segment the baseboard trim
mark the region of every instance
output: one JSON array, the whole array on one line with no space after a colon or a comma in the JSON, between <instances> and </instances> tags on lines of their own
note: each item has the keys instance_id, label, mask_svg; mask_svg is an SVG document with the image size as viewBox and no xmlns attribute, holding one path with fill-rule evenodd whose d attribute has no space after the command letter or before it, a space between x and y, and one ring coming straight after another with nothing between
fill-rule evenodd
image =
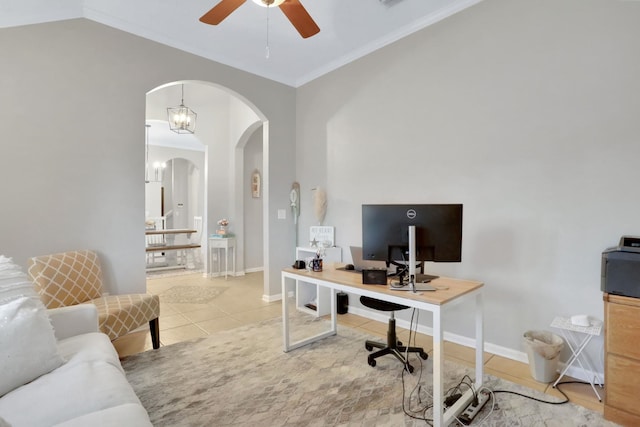
<instances>
[{"instance_id":1,"label":"baseboard trim","mask_svg":"<svg viewBox=\"0 0 640 427\"><path fill-rule=\"evenodd\" d=\"M528 364L528 355L524 352L484 341L484 351L488 353L509 359ZM571 366L564 375L583 381L588 382L593 378L604 378L603 372L594 372L589 370L583 371L582 368ZM349 306L348 312L365 318L385 323L388 321L388 315L357 307ZM443 335L445 340L460 345L471 348L475 348L475 338L468 337L444 331ZM431 327L421 325L417 325L418 332L426 335L433 336L433 331ZM262 299L266 302L274 302L282 299L282 294L274 295L263 295ZM409 329L410 325L408 321L396 318L396 324L405 329ZM559 361L559 372L565 369L566 363ZM289 297L293 296L294 292L290 292Z\"/></svg>"},{"instance_id":2,"label":"baseboard trim","mask_svg":"<svg viewBox=\"0 0 640 427\"><path fill-rule=\"evenodd\" d=\"M282 300L282 294L270 295L266 295L266 294L262 296L262 300L266 302L274 302Z\"/></svg>"},{"instance_id":3,"label":"baseboard trim","mask_svg":"<svg viewBox=\"0 0 640 427\"><path fill-rule=\"evenodd\" d=\"M491 354L528 364L528 357L525 352L516 350L484 341L484 351ZM572 366L567 371L566 375L582 381L589 382L591 378L604 378L603 373L589 371L583 372L581 368ZM349 312L362 317L386 323L389 317L384 314L357 307L349 306L348 310ZM444 331L443 335L445 340L470 348L475 348L475 338L468 337ZM422 325L417 325L418 332L426 335L433 336L433 328ZM410 329L410 324L408 321L396 318L396 324L400 327L406 329ZM559 362L559 372L563 371L567 363Z\"/></svg>"}]
</instances>

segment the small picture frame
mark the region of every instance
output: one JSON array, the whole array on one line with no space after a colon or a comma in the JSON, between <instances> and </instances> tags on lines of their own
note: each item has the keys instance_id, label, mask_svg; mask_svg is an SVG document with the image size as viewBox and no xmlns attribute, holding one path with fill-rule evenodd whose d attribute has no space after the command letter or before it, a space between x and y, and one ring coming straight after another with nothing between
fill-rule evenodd
<instances>
[{"instance_id":1,"label":"small picture frame","mask_svg":"<svg viewBox=\"0 0 640 427\"><path fill-rule=\"evenodd\" d=\"M252 197L255 198L260 198L261 192L261 178L260 173L257 169L252 173L251 180L251 187Z\"/></svg>"},{"instance_id":2,"label":"small picture frame","mask_svg":"<svg viewBox=\"0 0 640 427\"><path fill-rule=\"evenodd\" d=\"M310 241L313 247L314 241L316 245L316 248L318 244L324 244L329 246L327 247L333 247L335 244L335 230L333 226L310 226Z\"/></svg>"}]
</instances>

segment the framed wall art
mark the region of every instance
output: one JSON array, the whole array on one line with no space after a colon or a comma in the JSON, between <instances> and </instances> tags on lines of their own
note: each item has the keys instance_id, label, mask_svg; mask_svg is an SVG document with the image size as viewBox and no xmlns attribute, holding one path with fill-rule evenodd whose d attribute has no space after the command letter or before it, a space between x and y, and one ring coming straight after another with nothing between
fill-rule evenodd
<instances>
[{"instance_id":1,"label":"framed wall art","mask_svg":"<svg viewBox=\"0 0 640 427\"><path fill-rule=\"evenodd\" d=\"M252 197L255 198L260 198L261 194L261 178L260 173L257 169L252 173L251 180L251 187Z\"/></svg>"}]
</instances>

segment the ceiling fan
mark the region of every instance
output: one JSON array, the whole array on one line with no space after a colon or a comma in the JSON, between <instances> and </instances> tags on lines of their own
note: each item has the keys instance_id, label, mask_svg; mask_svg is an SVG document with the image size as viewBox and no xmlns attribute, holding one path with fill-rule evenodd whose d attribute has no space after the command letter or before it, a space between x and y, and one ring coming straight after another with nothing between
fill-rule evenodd
<instances>
[{"instance_id":1,"label":"ceiling fan","mask_svg":"<svg viewBox=\"0 0 640 427\"><path fill-rule=\"evenodd\" d=\"M269 7L278 6L303 38L308 38L318 33L320 29L306 10L299 0L252 0L261 5ZM217 25L239 7L247 1L245 0L222 0L199 19L201 22L212 25Z\"/></svg>"}]
</instances>

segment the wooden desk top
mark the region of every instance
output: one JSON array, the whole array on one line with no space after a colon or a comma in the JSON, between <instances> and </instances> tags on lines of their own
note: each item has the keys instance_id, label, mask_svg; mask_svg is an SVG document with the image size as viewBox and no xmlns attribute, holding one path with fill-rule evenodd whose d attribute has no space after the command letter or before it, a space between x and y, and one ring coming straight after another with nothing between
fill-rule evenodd
<instances>
[{"instance_id":1,"label":"wooden desk top","mask_svg":"<svg viewBox=\"0 0 640 427\"><path fill-rule=\"evenodd\" d=\"M158 235L179 234L188 234L197 233L197 230L193 229L164 229L160 230L145 230L145 234L148 235Z\"/></svg>"},{"instance_id":2,"label":"wooden desk top","mask_svg":"<svg viewBox=\"0 0 640 427\"><path fill-rule=\"evenodd\" d=\"M350 271L337 269L345 264L332 264L330 263L325 265L322 272L315 272L304 269L284 268L283 272L304 276L313 279L336 283L350 287L362 289L381 293L403 298L413 299L437 305L442 305L484 286L483 282L442 277L433 280L429 283L436 288L443 287L435 291L420 291L414 294L410 291L406 291L394 290L384 285L374 285L362 284L362 277L361 273L354 270Z\"/></svg>"}]
</instances>

